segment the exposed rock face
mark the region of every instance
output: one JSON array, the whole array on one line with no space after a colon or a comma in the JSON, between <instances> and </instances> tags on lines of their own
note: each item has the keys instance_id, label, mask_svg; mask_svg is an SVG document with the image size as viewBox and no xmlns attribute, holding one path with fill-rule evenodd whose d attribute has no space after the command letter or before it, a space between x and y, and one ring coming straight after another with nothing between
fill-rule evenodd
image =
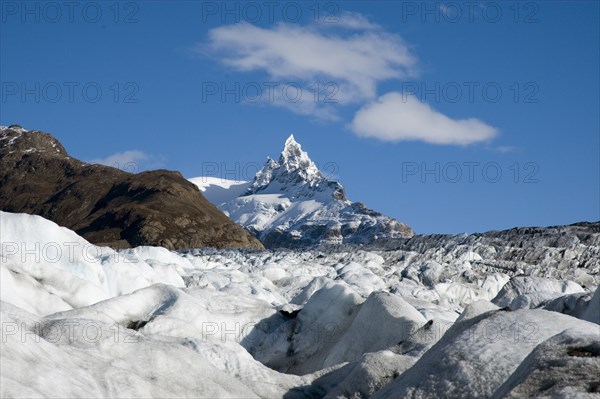
<instances>
[{"instance_id":1,"label":"exposed rock face","mask_svg":"<svg viewBox=\"0 0 600 399\"><path fill-rule=\"evenodd\" d=\"M52 135L36 131L28 131L18 126L0 127L0 209L9 212L20 212L40 215L73 230L94 244L118 247L127 247L143 245L161 246L171 249L202 247L262 248L261 243L240 226L234 223L203 197L195 185L189 182L178 172L159 170L132 174L111 167L85 163L70 157L62 145Z\"/></svg>"}]
</instances>

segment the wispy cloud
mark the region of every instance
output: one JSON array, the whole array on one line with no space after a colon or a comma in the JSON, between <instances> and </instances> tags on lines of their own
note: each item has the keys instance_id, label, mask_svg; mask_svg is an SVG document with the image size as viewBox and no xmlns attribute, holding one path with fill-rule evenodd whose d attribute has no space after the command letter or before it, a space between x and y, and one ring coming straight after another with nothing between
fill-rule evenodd
<instances>
[{"instance_id":1,"label":"wispy cloud","mask_svg":"<svg viewBox=\"0 0 600 399\"><path fill-rule=\"evenodd\" d=\"M475 118L461 119L453 119L437 111L414 96L392 91L360 109L355 115L350 127L359 136L377 138L384 141L421 141L433 144L443 144L466 145L491 140L497 133L497 129Z\"/></svg>"},{"instance_id":2,"label":"wispy cloud","mask_svg":"<svg viewBox=\"0 0 600 399\"><path fill-rule=\"evenodd\" d=\"M333 26L359 30L378 30L383 28L381 26L371 21L365 16L359 13L355 12L344 11L340 13L339 18L335 16L335 24L331 24Z\"/></svg>"},{"instance_id":3,"label":"wispy cloud","mask_svg":"<svg viewBox=\"0 0 600 399\"><path fill-rule=\"evenodd\" d=\"M220 62L236 70L245 72L258 71L265 72L269 80L282 83L293 82L302 87L303 97L294 102L281 98L275 105L283 106L302 114L313 114L316 108L332 108L332 104L343 105L360 103L375 97L377 84L386 79L399 79L416 74L417 59L400 37L386 33L359 13L347 13L340 16L339 21L325 28L321 25L301 26L289 23L279 23L270 28L263 28L245 22L218 27L209 31L209 44L196 47L196 52L215 55ZM332 83L336 89L320 94L331 95L329 103L314 100L315 85Z\"/></svg>"},{"instance_id":4,"label":"wispy cloud","mask_svg":"<svg viewBox=\"0 0 600 399\"><path fill-rule=\"evenodd\" d=\"M160 156L151 155L139 150L129 150L127 151L115 153L106 157L90 160L89 163L96 164L100 164L113 167L132 173L137 173L144 170L160 168L164 165L164 157Z\"/></svg>"},{"instance_id":5,"label":"wispy cloud","mask_svg":"<svg viewBox=\"0 0 600 399\"><path fill-rule=\"evenodd\" d=\"M510 153L515 152L519 150L519 147L514 146L510 146L502 145L503 146L499 146L492 148L496 151L502 153Z\"/></svg>"}]
</instances>

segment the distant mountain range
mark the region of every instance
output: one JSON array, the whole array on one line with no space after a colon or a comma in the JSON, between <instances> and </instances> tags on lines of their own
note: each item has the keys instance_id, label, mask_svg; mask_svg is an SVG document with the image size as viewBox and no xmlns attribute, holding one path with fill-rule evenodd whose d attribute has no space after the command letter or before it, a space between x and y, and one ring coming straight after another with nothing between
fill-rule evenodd
<instances>
[{"instance_id":1,"label":"distant mountain range","mask_svg":"<svg viewBox=\"0 0 600 399\"><path fill-rule=\"evenodd\" d=\"M144 245L161 246L170 249L182 249L204 247L229 248L263 248L260 242L247 231L234 223L203 197L197 188L177 172L161 170L131 174L115 168L82 162L69 156L57 139L48 133L26 130L16 124L9 127L0 127L0 210L4 211L40 215L72 230L94 244L115 247L128 247Z\"/></svg>"},{"instance_id":2,"label":"distant mountain range","mask_svg":"<svg viewBox=\"0 0 600 399\"><path fill-rule=\"evenodd\" d=\"M273 248L282 247L293 248L310 247L323 244L350 244L365 245L414 236L414 232L405 224L365 207L362 203L350 201L346 196L343 187L339 182L328 180L309 157L292 135L287 139L278 161L268 158L266 163L251 182L239 182L211 177L197 177L189 180L199 187L209 201L216 205L232 219L255 234L266 247Z\"/></svg>"}]
</instances>

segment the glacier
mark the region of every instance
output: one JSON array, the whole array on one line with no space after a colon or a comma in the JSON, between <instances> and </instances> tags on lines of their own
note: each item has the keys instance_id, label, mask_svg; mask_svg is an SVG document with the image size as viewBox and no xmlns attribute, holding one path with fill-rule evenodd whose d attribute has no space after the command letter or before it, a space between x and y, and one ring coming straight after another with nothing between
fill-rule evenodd
<instances>
[{"instance_id":1,"label":"glacier","mask_svg":"<svg viewBox=\"0 0 600 399\"><path fill-rule=\"evenodd\" d=\"M39 216L0 212L0 231L2 235L0 307L2 330L0 393L2 397L61 397L346 398L457 398L596 397L600 389L600 298L598 264L600 237L596 224L491 233L471 236L415 236L399 250L238 250L194 249L174 252L161 247L140 247L117 250L93 245L73 232Z\"/></svg>"}]
</instances>

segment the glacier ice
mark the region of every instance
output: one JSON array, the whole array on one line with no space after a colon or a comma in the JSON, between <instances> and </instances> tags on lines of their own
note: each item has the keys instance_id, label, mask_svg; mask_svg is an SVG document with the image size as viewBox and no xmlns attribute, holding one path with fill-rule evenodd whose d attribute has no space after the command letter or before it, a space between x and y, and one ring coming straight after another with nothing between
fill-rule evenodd
<instances>
[{"instance_id":1,"label":"glacier ice","mask_svg":"<svg viewBox=\"0 0 600 399\"><path fill-rule=\"evenodd\" d=\"M596 348L600 343L598 271L594 257L600 241L592 234L587 238L575 227L581 239L556 241L551 231L531 238L522 233L507 232L475 237L417 237L398 250L231 250L197 249L177 252L151 246L117 250L94 246L71 231L41 217L0 212L0 231L2 235L0 309L2 324L0 391L2 397L155 397L365 398L526 397L548 390L552 397L587 397L599 389L593 380L600 363ZM580 262L577 274L564 263L563 250L570 250L569 261ZM518 249L534 246L537 253L526 255Z\"/></svg>"}]
</instances>

